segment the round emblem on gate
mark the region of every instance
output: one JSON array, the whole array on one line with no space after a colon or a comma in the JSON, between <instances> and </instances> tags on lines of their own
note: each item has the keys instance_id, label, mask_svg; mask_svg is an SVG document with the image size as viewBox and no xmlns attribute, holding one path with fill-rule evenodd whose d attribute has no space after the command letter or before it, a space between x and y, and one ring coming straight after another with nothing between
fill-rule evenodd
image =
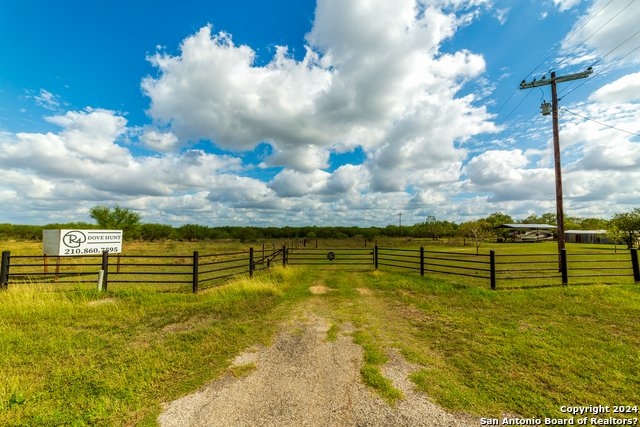
<instances>
[{"instance_id":1,"label":"round emblem on gate","mask_svg":"<svg viewBox=\"0 0 640 427\"><path fill-rule=\"evenodd\" d=\"M331 252L330 251L327 255L327 259L330 261L333 261L335 258L335 253Z\"/></svg>"}]
</instances>

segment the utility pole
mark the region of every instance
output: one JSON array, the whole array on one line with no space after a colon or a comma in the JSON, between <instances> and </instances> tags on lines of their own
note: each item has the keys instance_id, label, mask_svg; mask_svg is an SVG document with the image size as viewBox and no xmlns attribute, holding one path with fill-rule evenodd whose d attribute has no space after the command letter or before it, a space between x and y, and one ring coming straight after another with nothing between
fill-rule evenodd
<instances>
[{"instance_id":1,"label":"utility pole","mask_svg":"<svg viewBox=\"0 0 640 427\"><path fill-rule=\"evenodd\" d=\"M558 246L558 253L560 257L561 250L565 248L564 222L563 201L560 152L559 139L558 116L558 104L556 84L589 77L588 76L594 72L590 66L585 72L557 77L555 72L552 72L548 80L545 75L539 82L534 78L531 83L527 83L523 80L519 88L522 90L551 84L552 96L553 139L554 147L555 178L556 182L556 204L557 218ZM546 102L541 106L543 115L549 115L548 109L549 105Z\"/></svg>"},{"instance_id":2,"label":"utility pole","mask_svg":"<svg viewBox=\"0 0 640 427\"><path fill-rule=\"evenodd\" d=\"M398 213L399 219L399 226L400 238L402 237L401 222L401 218L403 214L402 213Z\"/></svg>"}]
</instances>

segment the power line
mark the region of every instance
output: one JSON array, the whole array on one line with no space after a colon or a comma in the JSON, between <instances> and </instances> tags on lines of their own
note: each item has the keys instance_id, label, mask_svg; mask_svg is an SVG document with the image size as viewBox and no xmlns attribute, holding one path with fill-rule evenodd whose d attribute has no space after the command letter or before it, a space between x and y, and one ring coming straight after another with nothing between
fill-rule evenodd
<instances>
[{"instance_id":1,"label":"power line","mask_svg":"<svg viewBox=\"0 0 640 427\"><path fill-rule=\"evenodd\" d=\"M583 45L603 28L630 6L632 4L637 0L632 0L632 1L604 24L593 33L586 39L572 50L558 63L549 71L549 73L558 67L574 52L581 46Z\"/></svg>"},{"instance_id":2,"label":"power line","mask_svg":"<svg viewBox=\"0 0 640 427\"><path fill-rule=\"evenodd\" d=\"M640 134L639 134L621 129L615 127L598 121L571 111L561 106L561 110L563 110L574 115L582 118L599 124L613 129L633 135L638 136L640 136Z\"/></svg>"},{"instance_id":3,"label":"power line","mask_svg":"<svg viewBox=\"0 0 640 427\"><path fill-rule=\"evenodd\" d=\"M525 80L545 63L550 58L554 55L576 35L608 6L614 1L611 0L605 5L579 28L575 31L552 53L535 68L525 77ZM561 64L568 56L592 37L608 24L616 17L632 4L636 0L632 0L631 2L599 28L584 41L570 52L557 64L550 71ZM512 110L500 123L495 130L480 142L473 145L480 146L483 144L496 133L499 127L509 118L528 96L530 91ZM462 188L471 180L497 159L500 153L499 152L494 158L475 174L464 183L460 188ZM502 110L519 89L516 89L507 99L496 113L497 114ZM531 123L515 138L516 140L522 136L530 127L538 121L539 117ZM432 187L433 190L437 190L448 180L445 178L439 182L436 186ZM521 125L504 139L508 139L520 129ZM630 38L618 46L611 51L615 50L628 41ZM475 167L475 166L467 171L467 175L469 175ZM538 112L535 112L526 120L528 121ZM459 158L457 162L461 161L465 154ZM630 53L619 59L617 62L630 54ZM481 133L489 126L487 124ZM596 63L603 59L602 57ZM574 90L581 86L581 85L574 89ZM567 95L572 92L573 91L567 93ZM605 57L610 53L610 51Z\"/></svg>"},{"instance_id":4,"label":"power line","mask_svg":"<svg viewBox=\"0 0 640 427\"><path fill-rule=\"evenodd\" d=\"M608 6L614 1L611 0L605 5L594 15L577 30L573 33L551 54L544 60L532 71L525 77L525 79L535 72L544 63L557 52L574 36L581 30ZM570 54L587 41L608 24L616 17L637 0L633 0L609 20L584 41L565 56L560 63L556 64L549 72L561 64ZM528 93L509 114L498 126L502 125L509 117L522 103L528 95ZM497 129L496 129L483 140L475 145L479 146L488 140L492 135L496 133ZM635 34L608 53L605 57L640 32ZM502 109L515 93L519 89L516 89L509 97L505 103L496 114ZM518 128L504 139L507 139L516 132L520 128ZM473 170L473 166L468 172L468 174ZM597 61L596 63L605 58L604 57ZM436 188L441 184L440 182Z\"/></svg>"},{"instance_id":5,"label":"power line","mask_svg":"<svg viewBox=\"0 0 640 427\"><path fill-rule=\"evenodd\" d=\"M567 42L581 30L599 14L603 10L610 4L614 1L611 0L604 6L584 24L570 36L552 53L544 60L531 72L525 77L525 80L546 62L550 58L558 52Z\"/></svg>"},{"instance_id":6,"label":"power line","mask_svg":"<svg viewBox=\"0 0 640 427\"><path fill-rule=\"evenodd\" d=\"M615 48L611 50L605 55L599 59L591 65L592 67L605 58L614 51L618 49L621 46L640 33L640 30L638 31L621 43Z\"/></svg>"},{"instance_id":7,"label":"power line","mask_svg":"<svg viewBox=\"0 0 640 427\"><path fill-rule=\"evenodd\" d=\"M617 60L613 62L604 68L594 75L594 77L603 73L614 65L622 60L637 50L640 49L640 45L629 52L628 53ZM576 90L580 87L588 82L589 81L585 80L579 85L570 91L564 94L561 94L562 99L563 98L567 96L571 93ZM614 49L607 54L607 55L620 46L620 45ZM600 61L599 59L596 63Z\"/></svg>"}]
</instances>

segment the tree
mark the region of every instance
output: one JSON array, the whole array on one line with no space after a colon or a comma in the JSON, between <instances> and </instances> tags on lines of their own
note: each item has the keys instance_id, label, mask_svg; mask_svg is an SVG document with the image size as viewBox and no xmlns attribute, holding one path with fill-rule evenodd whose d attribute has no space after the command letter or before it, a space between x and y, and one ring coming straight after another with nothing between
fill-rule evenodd
<instances>
[{"instance_id":1,"label":"tree","mask_svg":"<svg viewBox=\"0 0 640 427\"><path fill-rule=\"evenodd\" d=\"M146 241L150 241L157 240L163 241L167 239L171 234L174 230L171 225L150 223L146 223L139 227L140 236Z\"/></svg>"},{"instance_id":2,"label":"tree","mask_svg":"<svg viewBox=\"0 0 640 427\"><path fill-rule=\"evenodd\" d=\"M208 236L208 227L197 224L185 224L178 228L178 231L182 238L183 239L193 242L199 240L205 240Z\"/></svg>"},{"instance_id":3,"label":"tree","mask_svg":"<svg viewBox=\"0 0 640 427\"><path fill-rule=\"evenodd\" d=\"M426 220L422 225L423 226L427 236L432 238L433 240L437 240L444 232L444 228L442 222L437 220L435 216L428 216Z\"/></svg>"},{"instance_id":4,"label":"tree","mask_svg":"<svg viewBox=\"0 0 640 427\"><path fill-rule=\"evenodd\" d=\"M543 219L535 214L531 214L530 216L525 219L520 221L521 224L538 224L543 223Z\"/></svg>"},{"instance_id":5,"label":"tree","mask_svg":"<svg viewBox=\"0 0 640 427\"><path fill-rule=\"evenodd\" d=\"M513 224L514 222L511 216L507 214L503 214L502 212L495 212L490 215L485 219L491 226L494 229L499 226L505 224ZM500 231L494 230L495 233L504 238L508 238L510 231L509 229L500 229Z\"/></svg>"},{"instance_id":6,"label":"tree","mask_svg":"<svg viewBox=\"0 0 640 427\"><path fill-rule=\"evenodd\" d=\"M557 225L557 215L554 213L546 213L541 216L541 218L542 222L551 225Z\"/></svg>"},{"instance_id":7,"label":"tree","mask_svg":"<svg viewBox=\"0 0 640 427\"><path fill-rule=\"evenodd\" d=\"M614 244L614 252L618 253L617 252L617 243L621 241L624 237L624 232L618 228L618 226L613 222L615 221L611 221L609 227L607 231L607 236L609 240L613 240Z\"/></svg>"},{"instance_id":8,"label":"tree","mask_svg":"<svg viewBox=\"0 0 640 427\"><path fill-rule=\"evenodd\" d=\"M574 230L585 229L582 225L584 218L577 217L565 216L564 219L564 229L567 230ZM555 220L553 224L554 225L556 225Z\"/></svg>"},{"instance_id":9,"label":"tree","mask_svg":"<svg viewBox=\"0 0 640 427\"><path fill-rule=\"evenodd\" d=\"M627 243L629 249L631 249L636 239L636 235L640 232L640 208L635 208L628 212L615 214L612 221L625 235L624 239Z\"/></svg>"},{"instance_id":10,"label":"tree","mask_svg":"<svg viewBox=\"0 0 640 427\"><path fill-rule=\"evenodd\" d=\"M255 241L257 237L257 232L249 227L237 227L232 233L232 238L239 239L242 244L248 241Z\"/></svg>"},{"instance_id":11,"label":"tree","mask_svg":"<svg viewBox=\"0 0 640 427\"><path fill-rule=\"evenodd\" d=\"M470 221L461 225L459 229L460 234L471 237L473 240L476 247L476 252L478 256L479 251L479 247L482 242L486 239L494 236L493 230L491 225L487 220L481 219L477 221Z\"/></svg>"},{"instance_id":12,"label":"tree","mask_svg":"<svg viewBox=\"0 0 640 427\"><path fill-rule=\"evenodd\" d=\"M581 220L580 229L587 230L598 230L607 229L609 225L609 221L604 219L596 218L585 218Z\"/></svg>"},{"instance_id":13,"label":"tree","mask_svg":"<svg viewBox=\"0 0 640 427\"><path fill-rule=\"evenodd\" d=\"M505 224L511 224L514 222L511 216L507 214L503 214L502 212L495 212L488 216L485 220L491 224L494 227Z\"/></svg>"},{"instance_id":14,"label":"tree","mask_svg":"<svg viewBox=\"0 0 640 427\"><path fill-rule=\"evenodd\" d=\"M121 229L125 233L132 232L139 226L142 219L141 215L126 208L121 208L117 203L113 208L103 205L98 205L90 209L90 217L95 220L100 227L106 229Z\"/></svg>"}]
</instances>

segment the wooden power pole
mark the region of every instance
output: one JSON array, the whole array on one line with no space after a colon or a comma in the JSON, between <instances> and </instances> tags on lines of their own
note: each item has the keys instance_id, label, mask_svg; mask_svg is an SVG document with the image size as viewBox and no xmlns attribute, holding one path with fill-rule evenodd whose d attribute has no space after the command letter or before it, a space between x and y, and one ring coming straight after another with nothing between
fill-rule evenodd
<instances>
[{"instance_id":1,"label":"wooden power pole","mask_svg":"<svg viewBox=\"0 0 640 427\"><path fill-rule=\"evenodd\" d=\"M400 238L402 237L401 222L401 218L403 214L402 213L398 213L399 219L399 228Z\"/></svg>"},{"instance_id":2,"label":"wooden power pole","mask_svg":"<svg viewBox=\"0 0 640 427\"><path fill-rule=\"evenodd\" d=\"M534 78L533 82L527 83L523 80L519 88L522 90L551 84L552 96L553 139L554 151L555 174L556 186L556 200L558 243L558 255L565 246L564 223L563 201L560 152L559 139L558 114L558 101L556 84L558 83L580 79L587 77L594 72L590 66L585 72L558 77L552 72L549 80L544 77L538 81ZM543 116L549 113L545 112L545 104L543 104Z\"/></svg>"}]
</instances>

